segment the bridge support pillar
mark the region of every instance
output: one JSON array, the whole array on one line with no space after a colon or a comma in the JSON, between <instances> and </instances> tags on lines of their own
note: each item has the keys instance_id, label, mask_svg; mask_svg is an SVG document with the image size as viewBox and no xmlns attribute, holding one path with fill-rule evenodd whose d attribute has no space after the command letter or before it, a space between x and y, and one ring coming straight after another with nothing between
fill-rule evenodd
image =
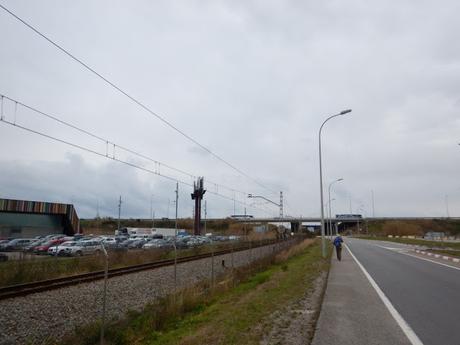
<instances>
[{"instance_id":1,"label":"bridge support pillar","mask_svg":"<svg viewBox=\"0 0 460 345\"><path fill-rule=\"evenodd\" d=\"M301 222L293 222L289 223L291 224L291 232L297 233L301 231Z\"/></svg>"}]
</instances>

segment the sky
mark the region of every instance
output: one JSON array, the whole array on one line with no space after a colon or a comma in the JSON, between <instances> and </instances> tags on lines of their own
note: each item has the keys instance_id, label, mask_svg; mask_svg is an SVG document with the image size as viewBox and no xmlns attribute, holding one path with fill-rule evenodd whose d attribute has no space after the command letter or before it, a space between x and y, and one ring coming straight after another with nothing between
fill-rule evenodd
<instances>
[{"instance_id":1,"label":"sky","mask_svg":"<svg viewBox=\"0 0 460 345\"><path fill-rule=\"evenodd\" d=\"M175 181L179 181L178 217L192 217L194 207L190 195L194 177L204 176L207 217L213 218L245 213L260 217L280 215L278 207L261 199L247 199L248 192L279 203L279 190L284 192L284 215L312 217L320 214L318 131L325 118L349 108L353 112L328 121L322 131L323 173L325 199L331 182L343 178L331 187L332 213L358 213L368 216L460 216L460 29L458 1L308 1L44 1L0 0L2 4L191 138L238 169L234 170L81 66L0 8L0 93L100 137L101 141L43 116L4 98L0 137L0 198L6 198L74 203L81 218L118 215L118 198L122 196L122 217L149 218L154 210L156 217L174 217ZM85 148L90 152L23 130L19 125ZM120 146L142 154L150 161L122 150Z\"/></svg>"}]
</instances>

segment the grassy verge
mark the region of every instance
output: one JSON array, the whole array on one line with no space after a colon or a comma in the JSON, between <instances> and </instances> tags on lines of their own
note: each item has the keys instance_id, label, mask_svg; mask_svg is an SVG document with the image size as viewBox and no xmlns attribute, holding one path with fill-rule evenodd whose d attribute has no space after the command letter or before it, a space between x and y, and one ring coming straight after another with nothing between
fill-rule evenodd
<instances>
[{"instance_id":1,"label":"grassy verge","mask_svg":"<svg viewBox=\"0 0 460 345\"><path fill-rule=\"evenodd\" d=\"M369 236L362 236L361 239L375 240L392 242L399 243L407 244L411 244L429 247L445 248L460 249L460 242L448 242L430 241L418 239L402 238L375 237Z\"/></svg>"},{"instance_id":2,"label":"grassy verge","mask_svg":"<svg viewBox=\"0 0 460 345\"><path fill-rule=\"evenodd\" d=\"M122 321L111 322L106 331L106 344L181 344L185 345L230 344L258 344L265 331L263 320L276 310L281 308L291 301L301 298L320 273L328 268L328 260L322 259L319 241L307 240L275 256L258 262L229 276L223 276L213 289L207 284L196 286L147 306L142 312L129 312ZM98 344L99 324L94 324L77 331L75 335L64 342L65 344L82 345Z\"/></svg>"},{"instance_id":3,"label":"grassy verge","mask_svg":"<svg viewBox=\"0 0 460 345\"><path fill-rule=\"evenodd\" d=\"M460 257L460 251L456 250L431 250L429 251L437 254L446 255L452 256L459 257Z\"/></svg>"}]
</instances>

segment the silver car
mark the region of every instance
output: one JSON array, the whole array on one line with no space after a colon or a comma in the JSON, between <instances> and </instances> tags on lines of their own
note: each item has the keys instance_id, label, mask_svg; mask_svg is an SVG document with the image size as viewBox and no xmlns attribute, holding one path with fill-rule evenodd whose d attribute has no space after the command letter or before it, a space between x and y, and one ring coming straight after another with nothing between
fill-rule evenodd
<instances>
[{"instance_id":1,"label":"silver car","mask_svg":"<svg viewBox=\"0 0 460 345\"><path fill-rule=\"evenodd\" d=\"M64 249L64 253L65 255L74 256L81 256L86 255L101 254L102 252L101 241L93 240L88 240L84 241L79 241L75 246L71 246Z\"/></svg>"}]
</instances>

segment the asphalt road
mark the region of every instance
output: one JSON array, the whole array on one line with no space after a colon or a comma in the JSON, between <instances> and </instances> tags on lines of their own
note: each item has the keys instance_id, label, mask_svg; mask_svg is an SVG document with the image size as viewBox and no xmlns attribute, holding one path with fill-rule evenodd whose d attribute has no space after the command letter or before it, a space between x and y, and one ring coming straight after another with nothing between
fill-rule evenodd
<instances>
[{"instance_id":1,"label":"asphalt road","mask_svg":"<svg viewBox=\"0 0 460 345\"><path fill-rule=\"evenodd\" d=\"M388 298L395 308L425 345L460 345L460 270L455 269L402 254L399 249L405 246L394 243L377 241L370 241L354 239L346 239L346 243L354 254Z\"/></svg>"}]
</instances>

